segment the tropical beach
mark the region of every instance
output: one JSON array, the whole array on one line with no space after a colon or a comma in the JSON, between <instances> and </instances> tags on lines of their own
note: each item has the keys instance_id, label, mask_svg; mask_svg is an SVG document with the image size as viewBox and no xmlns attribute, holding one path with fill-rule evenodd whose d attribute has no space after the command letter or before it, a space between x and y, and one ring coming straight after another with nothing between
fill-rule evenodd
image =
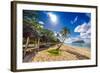
<instances>
[{"instance_id":1,"label":"tropical beach","mask_svg":"<svg viewBox=\"0 0 100 73\"><path fill-rule=\"evenodd\" d=\"M61 12L45 11L41 11L27 10L23 10L23 48L22 46L23 52L23 62L38 62L61 61L81 60L87 60L91 59L91 29L90 18L91 14L89 13L85 13L67 12Z\"/></svg>"}]
</instances>

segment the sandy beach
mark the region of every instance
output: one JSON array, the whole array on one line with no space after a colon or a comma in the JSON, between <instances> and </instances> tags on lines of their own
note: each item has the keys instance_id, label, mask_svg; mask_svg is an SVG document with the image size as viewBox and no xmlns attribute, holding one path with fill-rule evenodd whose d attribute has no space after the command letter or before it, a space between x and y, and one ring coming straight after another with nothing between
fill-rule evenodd
<instances>
[{"instance_id":1,"label":"sandy beach","mask_svg":"<svg viewBox=\"0 0 100 73\"><path fill-rule=\"evenodd\" d=\"M57 48L57 45L54 46L49 48L49 49L38 52L38 54L36 56L32 58L32 61L36 61L34 62L41 61L60 61L67 60L65 61L72 60L83 60L90 59L91 56L90 51L89 49L85 48L72 47L70 46L64 45L60 48L61 52L61 55L57 56L50 55L47 51L48 50Z\"/></svg>"},{"instance_id":2,"label":"sandy beach","mask_svg":"<svg viewBox=\"0 0 100 73\"><path fill-rule=\"evenodd\" d=\"M26 58L28 59L25 61L30 62L38 62L51 61L63 61L76 60L84 60L92 58L91 57L91 50L87 48L82 48L70 46L64 45L62 45L61 49L60 47L61 54L57 56L52 55L48 53L48 50L50 50L54 49L58 47L57 45L50 47L45 49L45 50L40 51L37 53L36 54L32 53L28 56ZM30 58L27 58L28 57Z\"/></svg>"}]
</instances>

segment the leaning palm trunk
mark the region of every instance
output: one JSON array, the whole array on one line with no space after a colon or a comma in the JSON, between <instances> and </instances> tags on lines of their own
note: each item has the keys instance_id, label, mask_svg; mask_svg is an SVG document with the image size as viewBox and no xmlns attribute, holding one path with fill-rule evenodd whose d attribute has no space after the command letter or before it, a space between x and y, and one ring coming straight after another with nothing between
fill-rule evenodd
<instances>
[{"instance_id":1,"label":"leaning palm trunk","mask_svg":"<svg viewBox=\"0 0 100 73\"><path fill-rule=\"evenodd\" d=\"M65 40L65 38L61 44L60 44L56 50L58 50L59 51Z\"/></svg>"},{"instance_id":2,"label":"leaning palm trunk","mask_svg":"<svg viewBox=\"0 0 100 73\"><path fill-rule=\"evenodd\" d=\"M28 47L29 42L30 38L28 36L27 39L24 51L24 58L25 56L27 47Z\"/></svg>"}]
</instances>

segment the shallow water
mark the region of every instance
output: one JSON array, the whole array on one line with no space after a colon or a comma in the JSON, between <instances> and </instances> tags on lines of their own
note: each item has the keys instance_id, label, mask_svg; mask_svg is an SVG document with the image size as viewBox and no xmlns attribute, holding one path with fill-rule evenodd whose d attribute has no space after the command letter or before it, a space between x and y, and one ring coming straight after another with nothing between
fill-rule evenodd
<instances>
[{"instance_id":1,"label":"shallow water","mask_svg":"<svg viewBox=\"0 0 100 73\"><path fill-rule=\"evenodd\" d=\"M65 43L65 45L73 46L83 48L89 48L90 50L91 46L92 45L85 43Z\"/></svg>"}]
</instances>

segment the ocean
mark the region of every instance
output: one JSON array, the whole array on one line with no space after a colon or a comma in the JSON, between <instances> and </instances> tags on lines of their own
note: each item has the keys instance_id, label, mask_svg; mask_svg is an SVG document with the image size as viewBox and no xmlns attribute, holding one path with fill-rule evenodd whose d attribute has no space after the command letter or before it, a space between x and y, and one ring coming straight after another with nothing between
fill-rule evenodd
<instances>
[{"instance_id":1,"label":"ocean","mask_svg":"<svg viewBox=\"0 0 100 73\"><path fill-rule=\"evenodd\" d=\"M75 47L85 48L89 48L90 49L91 48L91 44L83 43L65 43L65 45L67 45Z\"/></svg>"}]
</instances>

